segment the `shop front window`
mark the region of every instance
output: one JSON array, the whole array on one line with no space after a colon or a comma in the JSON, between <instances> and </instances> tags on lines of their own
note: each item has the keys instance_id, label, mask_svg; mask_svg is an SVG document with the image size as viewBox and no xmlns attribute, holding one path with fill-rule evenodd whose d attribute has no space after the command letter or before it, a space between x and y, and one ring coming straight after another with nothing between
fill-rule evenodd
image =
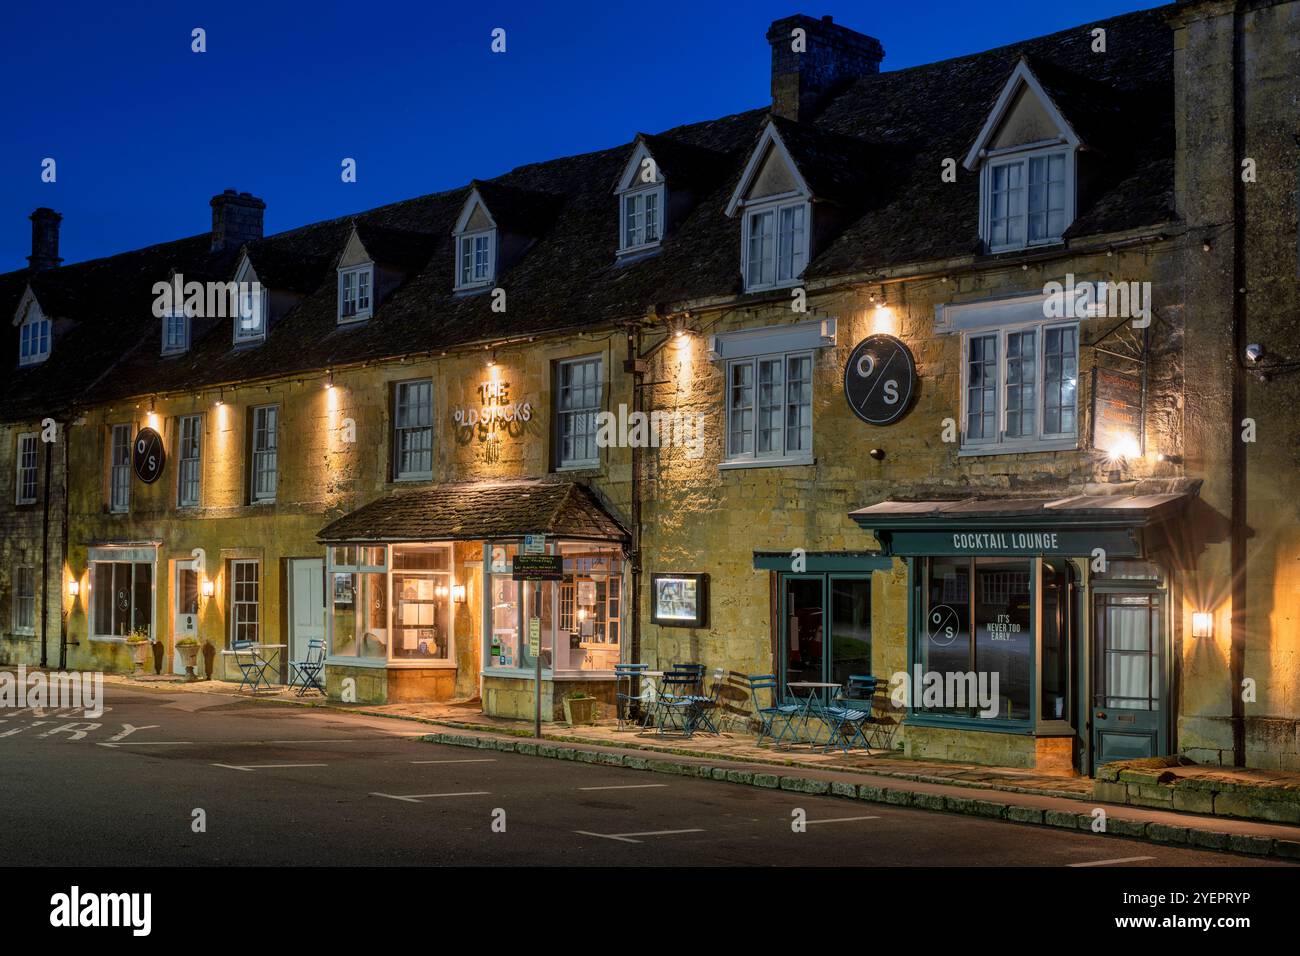
<instances>
[{"instance_id":1,"label":"shop front window","mask_svg":"<svg viewBox=\"0 0 1300 956\"><path fill-rule=\"evenodd\" d=\"M382 661L388 659L390 643L387 592L386 547L348 547L331 548L329 573L330 629L330 657Z\"/></svg>"},{"instance_id":2,"label":"shop front window","mask_svg":"<svg viewBox=\"0 0 1300 956\"><path fill-rule=\"evenodd\" d=\"M784 576L783 580L782 663L782 680L787 684L814 683L846 685L849 676L871 676L872 672L871 582L868 574L808 574ZM806 696L805 692L796 687L793 696Z\"/></svg>"},{"instance_id":3,"label":"shop front window","mask_svg":"<svg viewBox=\"0 0 1300 956\"><path fill-rule=\"evenodd\" d=\"M623 628L622 578L623 566L621 549L616 546L569 543L562 543L559 548L563 558L564 579L559 585L558 639L556 653L556 668L563 670L612 670L619 659Z\"/></svg>"},{"instance_id":4,"label":"shop front window","mask_svg":"<svg viewBox=\"0 0 1300 956\"><path fill-rule=\"evenodd\" d=\"M94 635L105 637L127 637L137 630L152 636L153 615L152 564L144 562L93 562L92 567L92 611Z\"/></svg>"},{"instance_id":5,"label":"shop front window","mask_svg":"<svg viewBox=\"0 0 1300 956\"><path fill-rule=\"evenodd\" d=\"M511 578L512 559L518 551L517 545L497 542L489 545L489 585L488 590L490 631L489 636L489 652L485 659L489 668L516 668L522 666L520 638L522 616L520 583Z\"/></svg>"},{"instance_id":6,"label":"shop front window","mask_svg":"<svg viewBox=\"0 0 1300 956\"><path fill-rule=\"evenodd\" d=\"M451 552L447 546L425 547L394 547L392 580L393 626L394 639L391 657L396 660L450 660L452 653L451 572Z\"/></svg>"}]
</instances>

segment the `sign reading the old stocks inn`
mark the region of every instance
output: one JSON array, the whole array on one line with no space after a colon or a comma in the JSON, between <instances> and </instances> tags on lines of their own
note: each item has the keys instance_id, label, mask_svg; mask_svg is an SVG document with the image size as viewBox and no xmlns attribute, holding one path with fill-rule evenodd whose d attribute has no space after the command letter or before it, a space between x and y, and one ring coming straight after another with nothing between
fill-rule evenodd
<instances>
[{"instance_id":1,"label":"sign reading the old stocks inn","mask_svg":"<svg viewBox=\"0 0 1300 956\"><path fill-rule=\"evenodd\" d=\"M162 473L165 462L165 454L161 435L153 428L145 427L140 429L135 437L132 455L133 471L140 480L148 485L156 482Z\"/></svg>"},{"instance_id":2,"label":"sign reading the old stocks inn","mask_svg":"<svg viewBox=\"0 0 1300 956\"><path fill-rule=\"evenodd\" d=\"M844 389L849 406L856 416L869 424L880 426L892 425L906 414L914 397L917 376L914 360L906 345L896 337L884 334L875 334L866 338L855 347L845 368Z\"/></svg>"}]
</instances>

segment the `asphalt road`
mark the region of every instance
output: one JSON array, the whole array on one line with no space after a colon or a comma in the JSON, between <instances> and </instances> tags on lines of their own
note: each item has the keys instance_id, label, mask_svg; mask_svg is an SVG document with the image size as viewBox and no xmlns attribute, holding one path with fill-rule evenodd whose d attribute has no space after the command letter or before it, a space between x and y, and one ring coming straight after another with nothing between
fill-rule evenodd
<instances>
[{"instance_id":1,"label":"asphalt road","mask_svg":"<svg viewBox=\"0 0 1300 956\"><path fill-rule=\"evenodd\" d=\"M0 861L30 865L403 865L766 866L770 865L1272 866L1287 864L1130 840L579 763L424 743L418 724L190 692L144 692L107 685L107 709L100 719L0 710ZM797 810L807 819L802 833L791 827ZM205 832L193 832L196 811L202 811Z\"/></svg>"}]
</instances>

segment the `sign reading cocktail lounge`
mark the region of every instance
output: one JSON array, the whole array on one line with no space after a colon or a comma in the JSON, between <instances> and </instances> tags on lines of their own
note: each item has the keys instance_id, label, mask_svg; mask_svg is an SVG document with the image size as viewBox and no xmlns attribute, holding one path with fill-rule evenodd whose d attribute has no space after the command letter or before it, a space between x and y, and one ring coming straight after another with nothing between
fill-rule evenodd
<instances>
[{"instance_id":1,"label":"sign reading cocktail lounge","mask_svg":"<svg viewBox=\"0 0 1300 956\"><path fill-rule=\"evenodd\" d=\"M1048 553L1058 553L1060 549L1059 532L958 532L952 534L952 546L955 552L1022 551L1030 551Z\"/></svg>"},{"instance_id":2,"label":"sign reading cocktail lounge","mask_svg":"<svg viewBox=\"0 0 1300 956\"><path fill-rule=\"evenodd\" d=\"M1141 557L1142 551L1136 536L1131 530L1109 529L1070 529L1058 531L1032 530L897 530L876 532L886 555L909 557L956 555L1022 556L1045 555L1087 557L1100 548L1110 557Z\"/></svg>"}]
</instances>

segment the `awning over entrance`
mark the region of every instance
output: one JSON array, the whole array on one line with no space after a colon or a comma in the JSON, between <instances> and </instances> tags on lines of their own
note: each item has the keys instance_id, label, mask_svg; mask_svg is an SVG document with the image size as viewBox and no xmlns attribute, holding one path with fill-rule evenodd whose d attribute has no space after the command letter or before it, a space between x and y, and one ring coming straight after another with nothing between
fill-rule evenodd
<instances>
[{"instance_id":1,"label":"awning over entrance","mask_svg":"<svg viewBox=\"0 0 1300 956\"><path fill-rule=\"evenodd\" d=\"M1018 556L1046 555L1087 556L1100 547L1110 558L1143 557L1142 532L1180 516L1192 496L1186 493L1142 495L1081 495L1057 499L1035 498L972 498L944 501L885 501L850 513L850 517L877 538L884 554L905 557L963 554Z\"/></svg>"},{"instance_id":2,"label":"awning over entrance","mask_svg":"<svg viewBox=\"0 0 1300 956\"><path fill-rule=\"evenodd\" d=\"M592 491L579 483L534 479L508 481L485 481L452 483L389 494L342 517L323 528L316 537L324 543L445 541L517 537L527 534L541 534L572 539L629 542L628 532L601 504Z\"/></svg>"}]
</instances>

